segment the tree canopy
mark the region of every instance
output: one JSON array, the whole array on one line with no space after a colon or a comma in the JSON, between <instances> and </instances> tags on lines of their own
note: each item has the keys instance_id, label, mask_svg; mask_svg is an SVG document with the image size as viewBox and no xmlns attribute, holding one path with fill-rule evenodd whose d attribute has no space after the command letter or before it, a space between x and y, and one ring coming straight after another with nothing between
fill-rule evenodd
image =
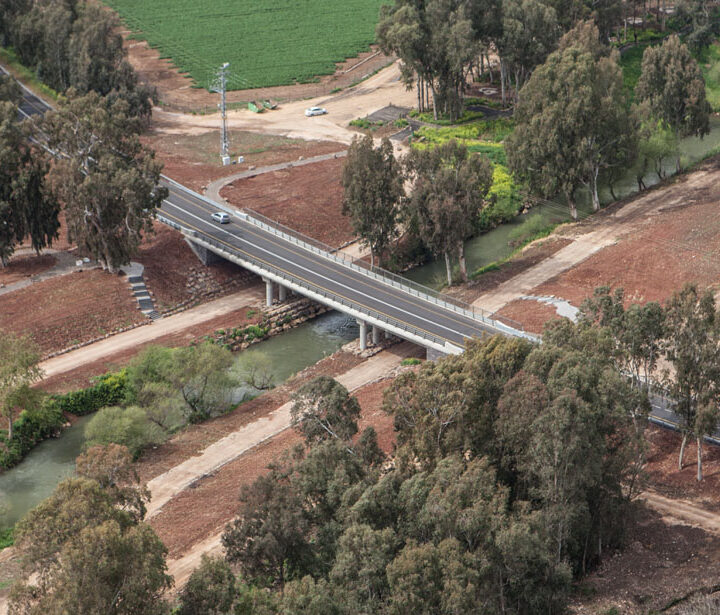
<instances>
[{"instance_id":1,"label":"tree canopy","mask_svg":"<svg viewBox=\"0 0 720 615\"><path fill-rule=\"evenodd\" d=\"M155 211L167 195L167 189L159 185L161 166L154 158L154 152L141 144L137 136L139 128L138 122L128 115L128 104L119 98L110 107L96 92L81 96L71 91L66 99L62 100L57 111L48 112L43 123L51 148L64 152L64 156L55 161L50 172L50 180L55 193L64 204L70 239L85 249L111 270L128 263L137 250L143 235L152 232L152 219Z\"/></svg>"}]
</instances>

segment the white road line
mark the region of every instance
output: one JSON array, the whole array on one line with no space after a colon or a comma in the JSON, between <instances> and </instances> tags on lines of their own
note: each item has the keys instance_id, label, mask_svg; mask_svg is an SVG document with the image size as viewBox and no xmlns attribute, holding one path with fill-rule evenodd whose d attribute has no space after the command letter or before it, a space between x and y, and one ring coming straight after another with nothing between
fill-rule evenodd
<instances>
[{"instance_id":1,"label":"white road line","mask_svg":"<svg viewBox=\"0 0 720 615\"><path fill-rule=\"evenodd\" d=\"M367 294L355 288L352 288L338 281L333 280L297 263L291 261L283 256L272 252L258 245L250 243L248 240L229 232L223 228L212 226L214 230L223 232L231 238L245 242L273 257L278 258L295 268L299 268L313 275L319 276L352 292L357 293L366 298L380 303L385 306L391 309L397 310L397 307L378 298ZM414 315L415 318L460 336L465 339L470 339L470 336L441 324L430 320L418 315ZM200 221L205 225L210 225L207 221L192 213L167 200L164 202L175 208L179 211ZM392 317L400 322L404 322L396 317ZM238 226L238 230L243 230Z\"/></svg>"}]
</instances>

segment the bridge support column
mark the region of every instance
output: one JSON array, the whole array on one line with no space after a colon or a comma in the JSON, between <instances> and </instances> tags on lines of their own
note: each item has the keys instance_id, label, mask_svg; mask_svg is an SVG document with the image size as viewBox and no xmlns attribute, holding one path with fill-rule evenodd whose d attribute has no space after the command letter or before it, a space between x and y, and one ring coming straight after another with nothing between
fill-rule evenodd
<instances>
[{"instance_id":1,"label":"bridge support column","mask_svg":"<svg viewBox=\"0 0 720 615\"><path fill-rule=\"evenodd\" d=\"M384 333L385 339L387 340L391 339L392 335L389 331L386 330Z\"/></svg>"},{"instance_id":2,"label":"bridge support column","mask_svg":"<svg viewBox=\"0 0 720 615\"><path fill-rule=\"evenodd\" d=\"M358 323L360 328L359 341L360 339L360 350L365 350L367 347L367 323L358 319Z\"/></svg>"},{"instance_id":3,"label":"bridge support column","mask_svg":"<svg viewBox=\"0 0 720 615\"><path fill-rule=\"evenodd\" d=\"M281 284L278 284L278 297L280 302L284 302L286 300L287 296L287 288Z\"/></svg>"},{"instance_id":4,"label":"bridge support column","mask_svg":"<svg viewBox=\"0 0 720 615\"><path fill-rule=\"evenodd\" d=\"M264 278L263 279L266 285L266 306L271 307L273 303L274 295L274 284L270 279Z\"/></svg>"},{"instance_id":5,"label":"bridge support column","mask_svg":"<svg viewBox=\"0 0 720 615\"><path fill-rule=\"evenodd\" d=\"M380 341L380 328L376 326L372 326L372 341L373 345L378 345Z\"/></svg>"}]
</instances>

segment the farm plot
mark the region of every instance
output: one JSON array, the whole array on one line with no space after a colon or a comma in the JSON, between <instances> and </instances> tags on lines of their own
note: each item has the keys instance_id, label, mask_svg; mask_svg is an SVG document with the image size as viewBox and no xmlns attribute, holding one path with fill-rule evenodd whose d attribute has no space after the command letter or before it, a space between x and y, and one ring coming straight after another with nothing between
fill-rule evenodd
<instances>
[{"instance_id":1,"label":"farm plot","mask_svg":"<svg viewBox=\"0 0 720 615\"><path fill-rule=\"evenodd\" d=\"M336 64L365 51L374 41L380 6L386 0L346 0L340 3L330 3L319 0L216 0L211 4L188 0L104 0L107 5L116 10L133 33L133 37L146 40L174 63L180 71L188 73L199 87L209 88L219 67L225 62L230 62L231 73L228 89L244 89L307 82L319 75L334 73Z\"/></svg>"}]
</instances>

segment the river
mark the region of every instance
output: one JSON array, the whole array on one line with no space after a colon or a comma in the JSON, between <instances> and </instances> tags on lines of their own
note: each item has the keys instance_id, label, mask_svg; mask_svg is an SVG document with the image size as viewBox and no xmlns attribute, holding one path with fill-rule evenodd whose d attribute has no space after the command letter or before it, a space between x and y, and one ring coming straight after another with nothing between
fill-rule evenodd
<instances>
[{"instance_id":1,"label":"river","mask_svg":"<svg viewBox=\"0 0 720 615\"><path fill-rule=\"evenodd\" d=\"M82 417L58 438L46 440L34 448L18 466L0 474L0 528L12 526L29 510L51 494L59 482L74 472L76 458L82 451L85 443L84 426L91 417ZM252 346L241 354L262 354L267 358L272 371L274 385L280 384L296 373L316 363L324 357L336 352L340 347L358 336L358 327L355 320L337 312L330 312L277 336ZM245 393L257 394L243 386L237 393L241 399Z\"/></svg>"},{"instance_id":2,"label":"river","mask_svg":"<svg viewBox=\"0 0 720 615\"><path fill-rule=\"evenodd\" d=\"M89 417L84 417L63 433L62 437L45 441L39 445L16 467L0 475L0 528L13 525L30 509L52 493L57 483L74 472L74 460L82 451L84 444L83 428ZM289 377L339 349L343 344L357 337L358 327L354 320L336 312L332 312L245 350L243 354L263 353L272 367L274 385L282 383ZM530 212L469 241L466 250L469 272L508 256L514 248L509 243L511 233L530 215L540 215L547 224L569 220L564 204L558 202L536 206ZM686 165L696 161L714 148L720 146L720 118L714 115L711 121L712 133L703 139L689 138L681 141L681 152ZM435 261L407 273L407 277L424 284L437 287L443 285L445 278L444 261ZM616 195L621 198L638 190L634 173L630 173L615 186ZM590 212L589 193L579 194L579 209L581 214ZM668 160L664 168L669 175L675 170L675 160ZM258 393L245 387L238 390L238 397ZM657 176L648 174L645 180L649 187L658 182ZM600 193L604 203L611 202L609 191L605 189Z\"/></svg>"}]
</instances>

